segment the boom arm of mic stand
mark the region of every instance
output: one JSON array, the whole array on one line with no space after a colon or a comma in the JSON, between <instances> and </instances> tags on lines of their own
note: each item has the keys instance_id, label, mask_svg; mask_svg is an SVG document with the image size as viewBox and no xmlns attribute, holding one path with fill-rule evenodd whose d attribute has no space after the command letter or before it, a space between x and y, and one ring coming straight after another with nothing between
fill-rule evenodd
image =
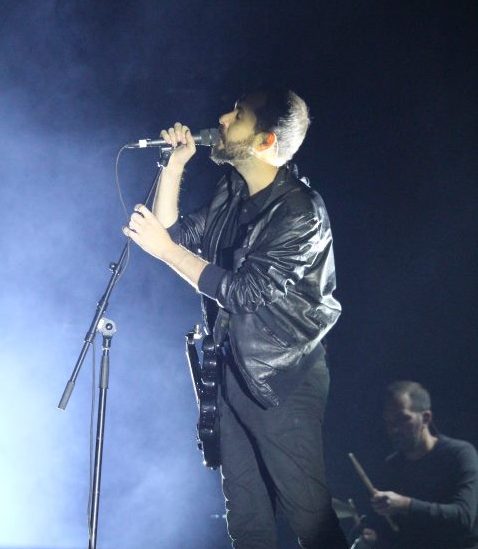
<instances>
[{"instance_id":1,"label":"boom arm of mic stand","mask_svg":"<svg viewBox=\"0 0 478 549\"><path fill-rule=\"evenodd\" d=\"M88 350L95 336L99 322L103 316L107 308L109 298L118 278L121 273L129 244L125 243L120 258L117 263L111 263L109 267L112 273L105 292L98 303L97 308L89 329L84 339L84 343L76 363L72 374L64 390L63 394L57 408L65 409L74 388L76 380Z\"/></svg>"},{"instance_id":2,"label":"boom arm of mic stand","mask_svg":"<svg viewBox=\"0 0 478 549\"><path fill-rule=\"evenodd\" d=\"M121 255L117 263L111 263L109 267L112 273L106 289L103 295L97 305L96 311L87 333L84 339L84 343L69 380L66 385L62 396L58 406L59 409L65 410L75 386L76 380L89 348L93 341L98 327L99 322L103 316L107 308L109 298L118 279L123 269L128 249L129 243L127 242L123 248ZM170 148L162 154L162 161L158 163L158 169L145 201L147 201L152 191L157 184L161 175L163 167L167 164L171 150Z\"/></svg>"}]
</instances>

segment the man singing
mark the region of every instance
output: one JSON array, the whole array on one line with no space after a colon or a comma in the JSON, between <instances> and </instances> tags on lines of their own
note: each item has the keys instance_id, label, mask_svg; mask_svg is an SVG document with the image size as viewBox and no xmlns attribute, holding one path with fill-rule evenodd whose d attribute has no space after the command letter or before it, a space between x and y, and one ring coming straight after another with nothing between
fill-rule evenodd
<instances>
[{"instance_id":1,"label":"man singing","mask_svg":"<svg viewBox=\"0 0 478 549\"><path fill-rule=\"evenodd\" d=\"M230 164L234 169L218 183L211 204L186 216L178 216L178 197L184 167L195 153L195 143L188 128L180 123L160 134L174 149L160 182L151 213L144 205L137 206L124 233L151 255L166 263L202 294L206 325L223 354L224 371L219 404L223 490L226 501L228 530L234 547L240 549L273 549L277 547L275 515L277 509L283 511L302 548L345 549L347 545L333 511L325 480L321 429L328 390L329 379L322 339L340 316L340 306L332 294L335 288L335 271L330 222L321 196L298 178L288 163L303 142L309 125L308 109L303 100L290 90L271 89L250 94L237 101L232 110L220 117L220 140L212 149L211 159L219 164Z\"/></svg>"}]
</instances>

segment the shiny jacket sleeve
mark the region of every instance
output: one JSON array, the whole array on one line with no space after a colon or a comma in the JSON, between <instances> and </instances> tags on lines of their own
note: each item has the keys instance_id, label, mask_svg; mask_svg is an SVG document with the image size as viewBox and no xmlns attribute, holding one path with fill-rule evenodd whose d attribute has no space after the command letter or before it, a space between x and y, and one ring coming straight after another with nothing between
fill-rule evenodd
<instances>
[{"instance_id":1,"label":"shiny jacket sleeve","mask_svg":"<svg viewBox=\"0 0 478 549\"><path fill-rule=\"evenodd\" d=\"M175 243L181 245L195 253L200 248L202 239L204 233L206 217L208 208L205 206L192 213L185 215L181 215L175 223L167 229L170 236Z\"/></svg>"},{"instance_id":2,"label":"shiny jacket sleeve","mask_svg":"<svg viewBox=\"0 0 478 549\"><path fill-rule=\"evenodd\" d=\"M331 243L330 228L323 226L323 218L312 202L308 201L306 209L302 199L294 203L283 202L271 215L271 219L245 256L240 268L235 272L224 270L214 296L220 306L230 313L254 312L263 305L272 303L286 295L291 285L295 285L304 275L306 269L312 266L323 248Z\"/></svg>"}]
</instances>

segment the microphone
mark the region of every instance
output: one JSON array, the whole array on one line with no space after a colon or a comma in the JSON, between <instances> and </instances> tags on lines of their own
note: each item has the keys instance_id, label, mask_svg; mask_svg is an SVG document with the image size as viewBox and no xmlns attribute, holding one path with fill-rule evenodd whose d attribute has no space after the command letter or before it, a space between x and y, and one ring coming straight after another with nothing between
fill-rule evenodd
<instances>
[{"instance_id":1,"label":"microphone","mask_svg":"<svg viewBox=\"0 0 478 549\"><path fill-rule=\"evenodd\" d=\"M217 128L201 129L199 132L191 135L196 145L212 147L219 141L219 131ZM154 147L165 148L171 148L171 145L163 139L158 139L154 140L150 139L142 139L134 143L125 144L125 148L135 149L140 148Z\"/></svg>"}]
</instances>

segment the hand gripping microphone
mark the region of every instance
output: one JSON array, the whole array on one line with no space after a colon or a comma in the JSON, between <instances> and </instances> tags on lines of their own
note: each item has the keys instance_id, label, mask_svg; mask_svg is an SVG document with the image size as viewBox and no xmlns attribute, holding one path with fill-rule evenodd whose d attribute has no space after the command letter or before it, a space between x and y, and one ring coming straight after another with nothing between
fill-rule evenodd
<instances>
[{"instance_id":1,"label":"hand gripping microphone","mask_svg":"<svg viewBox=\"0 0 478 549\"><path fill-rule=\"evenodd\" d=\"M219 130L215 128L201 129L199 132L191 135L196 145L212 147L219 141ZM142 139L134 143L125 144L125 147L131 149L152 147L169 148L172 146L163 139L158 139L154 140L150 139Z\"/></svg>"}]
</instances>

